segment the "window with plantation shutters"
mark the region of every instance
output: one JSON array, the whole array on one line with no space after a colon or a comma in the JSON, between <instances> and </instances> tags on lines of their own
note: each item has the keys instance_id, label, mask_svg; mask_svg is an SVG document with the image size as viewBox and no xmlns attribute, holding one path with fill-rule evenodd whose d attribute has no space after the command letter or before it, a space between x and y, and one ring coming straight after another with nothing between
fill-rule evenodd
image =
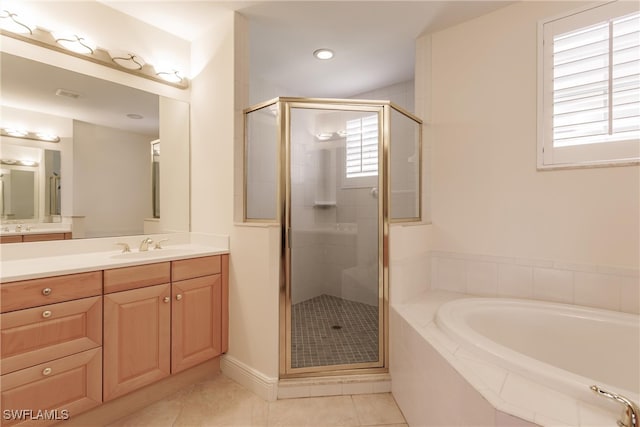
<instances>
[{"instance_id":1,"label":"window with plantation shutters","mask_svg":"<svg viewBox=\"0 0 640 427\"><path fill-rule=\"evenodd\" d=\"M354 178L372 176L378 176L378 115L369 116L347 121L346 126L346 178Z\"/></svg>"},{"instance_id":2,"label":"window with plantation shutters","mask_svg":"<svg viewBox=\"0 0 640 427\"><path fill-rule=\"evenodd\" d=\"M542 104L538 166L587 165L592 164L637 162L640 158L640 14L636 2L614 2L542 23L542 73L541 92Z\"/></svg>"}]
</instances>

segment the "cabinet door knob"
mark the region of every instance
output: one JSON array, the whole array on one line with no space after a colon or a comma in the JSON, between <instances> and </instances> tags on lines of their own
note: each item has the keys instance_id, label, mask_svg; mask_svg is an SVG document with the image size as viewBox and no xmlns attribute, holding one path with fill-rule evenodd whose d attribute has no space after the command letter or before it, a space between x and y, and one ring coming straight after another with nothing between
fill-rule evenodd
<instances>
[{"instance_id":1,"label":"cabinet door knob","mask_svg":"<svg viewBox=\"0 0 640 427\"><path fill-rule=\"evenodd\" d=\"M164 303L168 303L170 301L170 297L167 296L163 298Z\"/></svg>"},{"instance_id":2,"label":"cabinet door knob","mask_svg":"<svg viewBox=\"0 0 640 427\"><path fill-rule=\"evenodd\" d=\"M42 294L45 296L49 296L51 294L52 290L51 288L45 288L42 290Z\"/></svg>"},{"instance_id":3,"label":"cabinet door knob","mask_svg":"<svg viewBox=\"0 0 640 427\"><path fill-rule=\"evenodd\" d=\"M52 372L52 368L48 367L46 368L42 371L42 375L47 376L51 374Z\"/></svg>"},{"instance_id":4,"label":"cabinet door knob","mask_svg":"<svg viewBox=\"0 0 640 427\"><path fill-rule=\"evenodd\" d=\"M51 311L47 310L43 312L42 315L43 318L47 318L51 317L52 313Z\"/></svg>"},{"instance_id":5,"label":"cabinet door knob","mask_svg":"<svg viewBox=\"0 0 640 427\"><path fill-rule=\"evenodd\" d=\"M182 299L182 295L181 294L177 294L176 296L176 300L180 301Z\"/></svg>"}]
</instances>

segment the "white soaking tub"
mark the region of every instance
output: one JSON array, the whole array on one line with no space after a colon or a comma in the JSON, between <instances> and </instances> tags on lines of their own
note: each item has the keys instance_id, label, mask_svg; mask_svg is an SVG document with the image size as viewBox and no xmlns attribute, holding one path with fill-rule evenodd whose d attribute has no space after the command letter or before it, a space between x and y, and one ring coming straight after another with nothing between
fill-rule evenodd
<instances>
[{"instance_id":1,"label":"white soaking tub","mask_svg":"<svg viewBox=\"0 0 640 427\"><path fill-rule=\"evenodd\" d=\"M437 327L459 346L469 351L479 358L530 379L579 400L605 406L611 405L605 398L597 396L590 390L590 386L595 384L607 390L624 396L637 404L640 399L640 315L548 302L497 298L464 298L445 303L438 309L435 320Z\"/></svg>"}]
</instances>

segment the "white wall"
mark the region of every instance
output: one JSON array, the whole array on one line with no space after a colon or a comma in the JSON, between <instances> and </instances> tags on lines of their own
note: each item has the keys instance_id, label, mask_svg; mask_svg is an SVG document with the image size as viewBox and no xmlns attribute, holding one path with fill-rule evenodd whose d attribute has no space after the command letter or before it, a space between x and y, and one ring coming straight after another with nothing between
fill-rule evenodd
<instances>
[{"instance_id":1,"label":"white wall","mask_svg":"<svg viewBox=\"0 0 640 427\"><path fill-rule=\"evenodd\" d=\"M431 91L425 94L432 109L433 152L431 157L433 240L432 249L440 251L561 261L596 266L610 266L638 269L640 257L640 176L638 167L599 168L540 172L536 170L536 86L537 20L580 7L582 3L520 2L484 16L431 35L431 46L419 45L430 51Z\"/></svg>"},{"instance_id":2,"label":"white wall","mask_svg":"<svg viewBox=\"0 0 640 427\"><path fill-rule=\"evenodd\" d=\"M149 143L153 137L128 132L74 120L74 138L73 151L74 167L73 198L73 216L85 216L84 224L86 237L109 236L143 234L143 219L152 216L151 188L150 149Z\"/></svg>"},{"instance_id":3,"label":"white wall","mask_svg":"<svg viewBox=\"0 0 640 427\"><path fill-rule=\"evenodd\" d=\"M242 217L242 155L243 139L242 110L248 106L248 30L246 20L241 16L230 12L215 23L211 31L192 44L192 64L195 75L192 84L191 119L192 231L230 234L230 340L227 358L274 383L278 375L278 312L279 228L235 225L234 220ZM242 383L243 377L233 376Z\"/></svg>"},{"instance_id":4,"label":"white wall","mask_svg":"<svg viewBox=\"0 0 640 427\"><path fill-rule=\"evenodd\" d=\"M189 171L190 163L190 157L188 147L190 146L189 135L190 125L189 121L190 111L188 103L160 96L159 101L160 141L160 231L165 232L188 232L190 228L190 190L190 175ZM150 161L150 145L148 145L148 158Z\"/></svg>"}]
</instances>

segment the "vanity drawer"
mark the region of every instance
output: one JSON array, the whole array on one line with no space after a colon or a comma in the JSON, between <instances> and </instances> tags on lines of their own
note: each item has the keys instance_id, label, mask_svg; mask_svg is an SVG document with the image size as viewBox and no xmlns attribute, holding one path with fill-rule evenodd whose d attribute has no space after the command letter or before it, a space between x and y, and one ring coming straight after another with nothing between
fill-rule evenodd
<instances>
[{"instance_id":1,"label":"vanity drawer","mask_svg":"<svg viewBox=\"0 0 640 427\"><path fill-rule=\"evenodd\" d=\"M98 295L102 295L102 271L90 272L13 282L0 284L0 291L1 299L0 304L1 312L5 312L76 299Z\"/></svg>"},{"instance_id":2,"label":"vanity drawer","mask_svg":"<svg viewBox=\"0 0 640 427\"><path fill-rule=\"evenodd\" d=\"M23 241L23 239L22 235L8 235L6 236L0 236L0 243L18 243Z\"/></svg>"},{"instance_id":3,"label":"vanity drawer","mask_svg":"<svg viewBox=\"0 0 640 427\"><path fill-rule=\"evenodd\" d=\"M170 262L158 263L104 270L104 294L156 285L169 283L171 279L171 267Z\"/></svg>"},{"instance_id":4,"label":"vanity drawer","mask_svg":"<svg viewBox=\"0 0 640 427\"><path fill-rule=\"evenodd\" d=\"M65 233L45 233L43 234L27 234L23 235L23 242L33 242L46 241L61 240L65 240Z\"/></svg>"},{"instance_id":5,"label":"vanity drawer","mask_svg":"<svg viewBox=\"0 0 640 427\"><path fill-rule=\"evenodd\" d=\"M88 409L99 405L102 401L102 357L100 348L96 348L49 362L1 376L1 390L2 414L6 411L27 411L31 410L34 418L40 410L57 411L58 420L78 414ZM21 422L16 420L6 420L2 416L2 426L19 425L33 425L44 426L52 424L58 421L45 422L41 420L36 422L27 419Z\"/></svg>"},{"instance_id":6,"label":"vanity drawer","mask_svg":"<svg viewBox=\"0 0 640 427\"><path fill-rule=\"evenodd\" d=\"M97 347L102 346L102 297L92 297L82 299L1 314L0 318L1 350L0 371L2 375L52 360Z\"/></svg>"},{"instance_id":7,"label":"vanity drawer","mask_svg":"<svg viewBox=\"0 0 640 427\"><path fill-rule=\"evenodd\" d=\"M214 256L210 256L188 259L173 261L172 264L172 281L177 281L199 277L221 273L221 255L216 255Z\"/></svg>"}]
</instances>

